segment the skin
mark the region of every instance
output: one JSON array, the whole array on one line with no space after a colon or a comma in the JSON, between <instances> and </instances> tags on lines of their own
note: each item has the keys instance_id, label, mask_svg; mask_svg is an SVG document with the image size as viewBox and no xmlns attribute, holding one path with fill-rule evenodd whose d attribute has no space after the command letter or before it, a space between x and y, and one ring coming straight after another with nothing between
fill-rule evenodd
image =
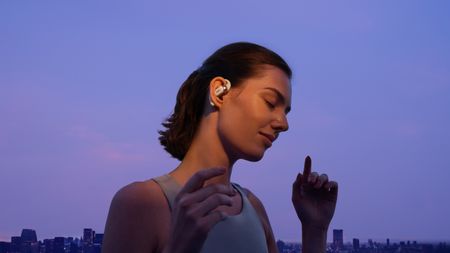
<instances>
[{"instance_id":1,"label":"skin","mask_svg":"<svg viewBox=\"0 0 450 253\"><path fill-rule=\"evenodd\" d=\"M209 230L226 216L240 214L242 207L241 196L231 187L230 180L233 166L237 160L259 161L272 143L266 136L276 137L289 128L287 117L291 102L291 81L281 69L265 65L257 76L244 80L242 84L236 87L232 85L231 90L219 98L214 95L214 90L224 84L224 79L220 77L213 78L210 83L210 97L215 106L209 105L209 100L205 100L205 112L193 141L185 157L178 167L169 173L177 183L183 186L175 201L174 209L172 213L161 189L153 180L132 183L119 190L113 198L107 220L102 250L106 253L119 252L140 252L189 253L200 252ZM303 252L325 252L326 235L329 224L334 213L337 197L337 183L329 180L327 175L311 171L311 159L307 156L303 172L298 174L293 184L292 201L296 212L302 224ZM258 214L264 228L269 252L278 252L269 219L262 203L250 190L244 189L246 195Z\"/></svg>"}]
</instances>

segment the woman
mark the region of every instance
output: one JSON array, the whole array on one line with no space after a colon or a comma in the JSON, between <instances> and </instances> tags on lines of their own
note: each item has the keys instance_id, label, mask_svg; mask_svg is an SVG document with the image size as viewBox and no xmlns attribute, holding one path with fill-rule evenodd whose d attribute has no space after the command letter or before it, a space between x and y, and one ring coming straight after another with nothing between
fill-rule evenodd
<instances>
[{"instance_id":1,"label":"woman","mask_svg":"<svg viewBox=\"0 0 450 253\"><path fill-rule=\"evenodd\" d=\"M126 186L116 193L112 201L105 229L103 252L141 252L188 253L209 252L213 253L228 252L278 252L269 220L263 205L252 192L230 181L233 166L237 160L259 161L281 132L288 131L287 115L290 110L291 98L291 69L280 56L266 48L255 44L240 42L222 47L209 57L199 69L195 70L181 86L173 113L163 124L166 129L160 132L160 142L171 155L181 161L178 167L165 175L142 182L136 182ZM338 187L336 182L328 180L327 175L311 171L311 159L306 157L303 173L299 173L293 185L292 202L302 225L303 252L325 252L327 230L335 209Z\"/></svg>"}]
</instances>

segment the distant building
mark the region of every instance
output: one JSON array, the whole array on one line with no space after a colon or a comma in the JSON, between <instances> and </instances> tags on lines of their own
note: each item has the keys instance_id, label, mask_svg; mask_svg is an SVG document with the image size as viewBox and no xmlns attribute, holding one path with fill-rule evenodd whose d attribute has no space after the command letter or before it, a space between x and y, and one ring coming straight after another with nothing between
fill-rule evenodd
<instances>
[{"instance_id":1,"label":"distant building","mask_svg":"<svg viewBox=\"0 0 450 253\"><path fill-rule=\"evenodd\" d=\"M0 253L6 253L10 252L10 244L12 243L6 242L0 242Z\"/></svg>"},{"instance_id":2,"label":"distant building","mask_svg":"<svg viewBox=\"0 0 450 253\"><path fill-rule=\"evenodd\" d=\"M94 241L95 235L95 231L90 228L85 228L83 231L83 253L94 253L95 251Z\"/></svg>"},{"instance_id":3,"label":"distant building","mask_svg":"<svg viewBox=\"0 0 450 253\"><path fill-rule=\"evenodd\" d=\"M103 234L98 234L96 233L94 237L94 241L93 246L94 250L92 251L95 253L101 253L101 249L103 238Z\"/></svg>"},{"instance_id":4,"label":"distant building","mask_svg":"<svg viewBox=\"0 0 450 253\"><path fill-rule=\"evenodd\" d=\"M21 250L21 243L22 245L21 237L17 236L12 236L11 238L10 251L13 252L20 252Z\"/></svg>"},{"instance_id":5,"label":"distant building","mask_svg":"<svg viewBox=\"0 0 450 253\"><path fill-rule=\"evenodd\" d=\"M20 252L27 253L39 253L39 243L37 242L37 238L36 231L31 229L23 229L21 233L21 241Z\"/></svg>"},{"instance_id":6,"label":"distant building","mask_svg":"<svg viewBox=\"0 0 450 253\"><path fill-rule=\"evenodd\" d=\"M37 236L35 230L29 229L23 229L21 235L22 242L37 242Z\"/></svg>"},{"instance_id":7,"label":"distant building","mask_svg":"<svg viewBox=\"0 0 450 253\"><path fill-rule=\"evenodd\" d=\"M44 245L45 251L43 252L48 253L52 253L54 252L53 247L53 241L55 240L51 239L44 239L43 243Z\"/></svg>"},{"instance_id":8,"label":"distant building","mask_svg":"<svg viewBox=\"0 0 450 253\"><path fill-rule=\"evenodd\" d=\"M341 229L334 229L333 232L333 244L336 249L343 249L343 230Z\"/></svg>"},{"instance_id":9,"label":"distant building","mask_svg":"<svg viewBox=\"0 0 450 253\"><path fill-rule=\"evenodd\" d=\"M425 253L433 253L434 249L432 244L423 244L422 247L422 252Z\"/></svg>"},{"instance_id":10,"label":"distant building","mask_svg":"<svg viewBox=\"0 0 450 253\"><path fill-rule=\"evenodd\" d=\"M94 237L94 241L93 242L94 244L98 244L101 245L103 240L103 235L105 234L96 233Z\"/></svg>"},{"instance_id":11,"label":"distant building","mask_svg":"<svg viewBox=\"0 0 450 253\"><path fill-rule=\"evenodd\" d=\"M368 242L369 248L373 248L374 246L372 239L368 239Z\"/></svg>"},{"instance_id":12,"label":"distant building","mask_svg":"<svg viewBox=\"0 0 450 253\"><path fill-rule=\"evenodd\" d=\"M356 252L360 247L360 244L359 239L355 238L353 240L353 248Z\"/></svg>"},{"instance_id":13,"label":"distant building","mask_svg":"<svg viewBox=\"0 0 450 253\"><path fill-rule=\"evenodd\" d=\"M63 237L55 237L53 241L53 253L65 253L65 238Z\"/></svg>"},{"instance_id":14,"label":"distant building","mask_svg":"<svg viewBox=\"0 0 450 253\"><path fill-rule=\"evenodd\" d=\"M89 246L93 245L93 243L95 235L95 231L90 228L85 228L83 232L83 246Z\"/></svg>"},{"instance_id":15,"label":"distant building","mask_svg":"<svg viewBox=\"0 0 450 253\"><path fill-rule=\"evenodd\" d=\"M69 248L69 253L78 253L79 249L79 247L77 243L73 242L71 242Z\"/></svg>"},{"instance_id":16,"label":"distant building","mask_svg":"<svg viewBox=\"0 0 450 253\"><path fill-rule=\"evenodd\" d=\"M387 247L391 246L390 245L390 239L388 238L387 237L386 242Z\"/></svg>"}]
</instances>

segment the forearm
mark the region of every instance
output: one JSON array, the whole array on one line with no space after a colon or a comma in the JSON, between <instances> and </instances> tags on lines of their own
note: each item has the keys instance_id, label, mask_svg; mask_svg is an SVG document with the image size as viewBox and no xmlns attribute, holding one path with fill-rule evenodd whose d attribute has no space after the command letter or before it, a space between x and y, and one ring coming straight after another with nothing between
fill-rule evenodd
<instances>
[{"instance_id":1,"label":"forearm","mask_svg":"<svg viewBox=\"0 0 450 253\"><path fill-rule=\"evenodd\" d=\"M311 227L303 226L302 227L302 253L324 253L326 250L327 228L320 229Z\"/></svg>"}]
</instances>

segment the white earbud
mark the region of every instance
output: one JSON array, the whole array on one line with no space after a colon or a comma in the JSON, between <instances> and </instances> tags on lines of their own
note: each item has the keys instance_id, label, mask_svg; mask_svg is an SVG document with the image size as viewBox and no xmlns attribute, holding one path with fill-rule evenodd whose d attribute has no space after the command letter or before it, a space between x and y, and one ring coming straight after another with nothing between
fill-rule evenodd
<instances>
[{"instance_id":1,"label":"white earbud","mask_svg":"<svg viewBox=\"0 0 450 253\"><path fill-rule=\"evenodd\" d=\"M221 96L230 90L231 86L231 84L229 80L225 79L224 80L225 82L223 86L219 87L215 90L215 95L219 97Z\"/></svg>"},{"instance_id":2,"label":"white earbud","mask_svg":"<svg viewBox=\"0 0 450 253\"><path fill-rule=\"evenodd\" d=\"M231 86L230 80L224 79L225 83L220 87L216 88L215 92L215 96L220 97L225 94L230 90ZM210 100L210 103L214 108L215 104Z\"/></svg>"}]
</instances>

